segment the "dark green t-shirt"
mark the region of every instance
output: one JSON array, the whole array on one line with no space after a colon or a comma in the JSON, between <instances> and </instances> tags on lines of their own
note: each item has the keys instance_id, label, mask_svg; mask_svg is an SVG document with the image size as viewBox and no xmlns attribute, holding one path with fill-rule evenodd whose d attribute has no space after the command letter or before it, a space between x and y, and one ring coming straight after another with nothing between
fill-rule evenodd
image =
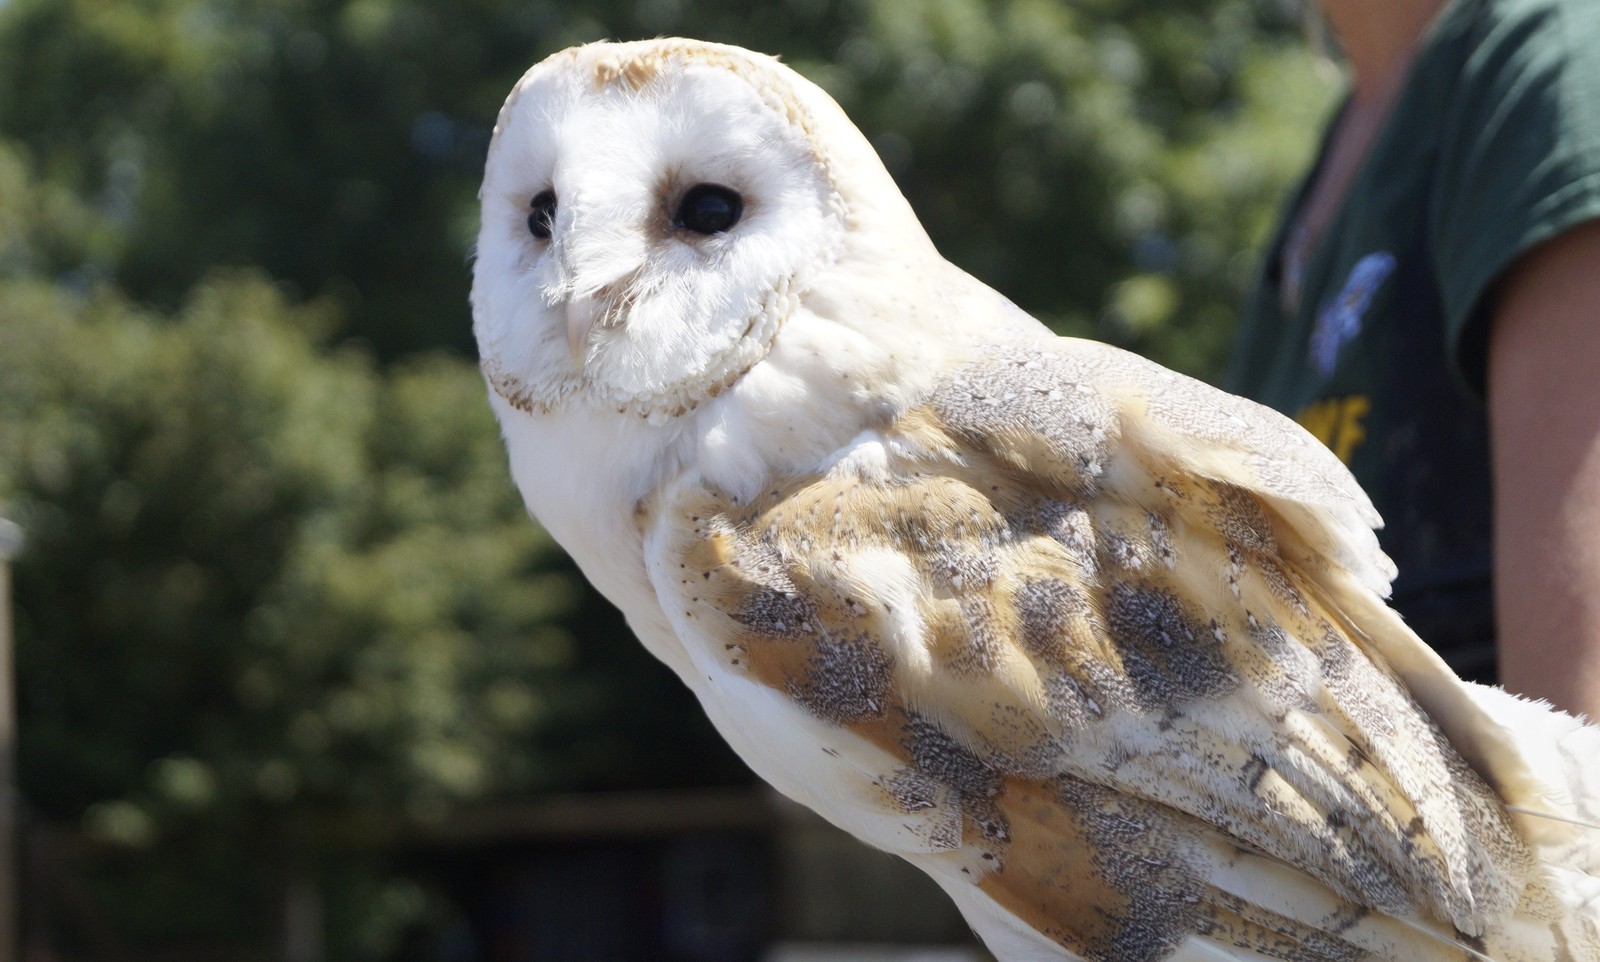
<instances>
[{"instance_id":1,"label":"dark green t-shirt","mask_svg":"<svg viewBox=\"0 0 1600 962\"><path fill-rule=\"evenodd\" d=\"M1304 261L1296 299L1289 296L1283 256L1287 230L1306 187L1291 202L1245 311L1228 387L1292 415L1333 449L1363 484L1387 523L1379 538L1400 569L1392 601L1417 631L1466 676L1488 681L1493 672L1493 614L1490 584L1491 490L1483 390L1487 315L1496 281L1520 253L1600 212L1600 0L1455 0L1431 26L1404 88L1327 233Z\"/></svg>"}]
</instances>

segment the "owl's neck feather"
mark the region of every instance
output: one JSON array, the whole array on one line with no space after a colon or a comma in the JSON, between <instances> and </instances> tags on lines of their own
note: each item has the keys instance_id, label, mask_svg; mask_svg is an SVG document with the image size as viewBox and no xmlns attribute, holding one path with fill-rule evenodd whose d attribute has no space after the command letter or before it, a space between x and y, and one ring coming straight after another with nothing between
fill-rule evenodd
<instances>
[{"instance_id":1,"label":"owl's neck feather","mask_svg":"<svg viewBox=\"0 0 1600 962\"><path fill-rule=\"evenodd\" d=\"M690 434L696 450L687 462L696 464L708 483L737 497L752 497L778 475L816 471L862 431L887 429L901 414L924 399L933 386L934 372L945 368L952 355L986 340L1047 333L1040 324L985 286L938 257L930 245L891 257L845 257L839 264L874 264L872 272L834 268L803 298L801 308L786 320L767 357L701 413Z\"/></svg>"},{"instance_id":2,"label":"owl's neck feather","mask_svg":"<svg viewBox=\"0 0 1600 962\"><path fill-rule=\"evenodd\" d=\"M682 449L683 421L653 426L640 416L597 406L569 405L552 412L532 414L517 408L491 389L489 398L500 420L509 455L512 474L531 514L576 562L586 578L624 612L652 611L654 592L640 563L643 540L634 516L634 506L664 480L680 473L675 454ZM682 674L688 668L682 648L650 642L671 636L648 626L633 625L655 655Z\"/></svg>"}]
</instances>

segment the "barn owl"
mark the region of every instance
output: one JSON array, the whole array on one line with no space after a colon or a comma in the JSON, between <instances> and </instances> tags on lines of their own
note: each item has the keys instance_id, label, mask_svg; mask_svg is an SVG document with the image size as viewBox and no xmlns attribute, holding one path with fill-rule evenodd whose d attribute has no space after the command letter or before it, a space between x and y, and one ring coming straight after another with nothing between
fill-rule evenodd
<instances>
[{"instance_id":1,"label":"barn owl","mask_svg":"<svg viewBox=\"0 0 1600 962\"><path fill-rule=\"evenodd\" d=\"M903 856L934 877L999 959L1113 961L1600 960L1599 730L1499 691L1459 682L1383 602L1394 570L1376 545L1373 507L1335 457L1286 418L1106 345L1059 337L939 255L866 140L825 93L773 59L727 46L671 39L575 47L533 66L504 103L486 164L471 302L482 367L526 505L627 618L641 641L694 691L714 723L759 776L867 843Z\"/></svg>"}]
</instances>

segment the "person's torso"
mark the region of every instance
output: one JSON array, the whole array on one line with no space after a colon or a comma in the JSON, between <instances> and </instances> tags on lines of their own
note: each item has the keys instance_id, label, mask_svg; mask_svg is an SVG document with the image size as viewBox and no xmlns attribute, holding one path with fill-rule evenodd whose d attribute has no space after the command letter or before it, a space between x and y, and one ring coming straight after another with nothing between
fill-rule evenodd
<instances>
[{"instance_id":1,"label":"person's torso","mask_svg":"<svg viewBox=\"0 0 1600 962\"><path fill-rule=\"evenodd\" d=\"M1437 184L1439 89L1423 73L1447 74L1450 66L1419 59L1416 70L1355 177L1343 204L1304 263L1297 302L1289 293L1282 255L1287 225L1270 247L1261 282L1246 307L1241 351L1234 363L1228 387L1289 414L1332 449L1359 479L1386 522L1379 538L1399 569L1392 602L1418 632L1467 676L1487 679L1493 671L1490 529L1491 494L1486 410L1454 369L1430 228ZM1446 60L1450 51L1430 50L1420 56Z\"/></svg>"}]
</instances>

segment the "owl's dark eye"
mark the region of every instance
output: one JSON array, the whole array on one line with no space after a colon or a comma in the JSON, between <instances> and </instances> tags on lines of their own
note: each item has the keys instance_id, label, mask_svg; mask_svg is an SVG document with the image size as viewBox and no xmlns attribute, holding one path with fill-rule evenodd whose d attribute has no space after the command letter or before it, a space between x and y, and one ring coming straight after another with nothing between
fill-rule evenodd
<instances>
[{"instance_id":1,"label":"owl's dark eye","mask_svg":"<svg viewBox=\"0 0 1600 962\"><path fill-rule=\"evenodd\" d=\"M730 188L718 184L702 183L690 187L683 195L674 218L674 223L682 228L706 235L724 232L732 228L742 216L743 202L739 194Z\"/></svg>"},{"instance_id":2,"label":"owl's dark eye","mask_svg":"<svg viewBox=\"0 0 1600 962\"><path fill-rule=\"evenodd\" d=\"M536 195L531 202L531 208L527 221L529 230L533 237L546 241L551 238L557 202L554 191L547 189Z\"/></svg>"}]
</instances>

